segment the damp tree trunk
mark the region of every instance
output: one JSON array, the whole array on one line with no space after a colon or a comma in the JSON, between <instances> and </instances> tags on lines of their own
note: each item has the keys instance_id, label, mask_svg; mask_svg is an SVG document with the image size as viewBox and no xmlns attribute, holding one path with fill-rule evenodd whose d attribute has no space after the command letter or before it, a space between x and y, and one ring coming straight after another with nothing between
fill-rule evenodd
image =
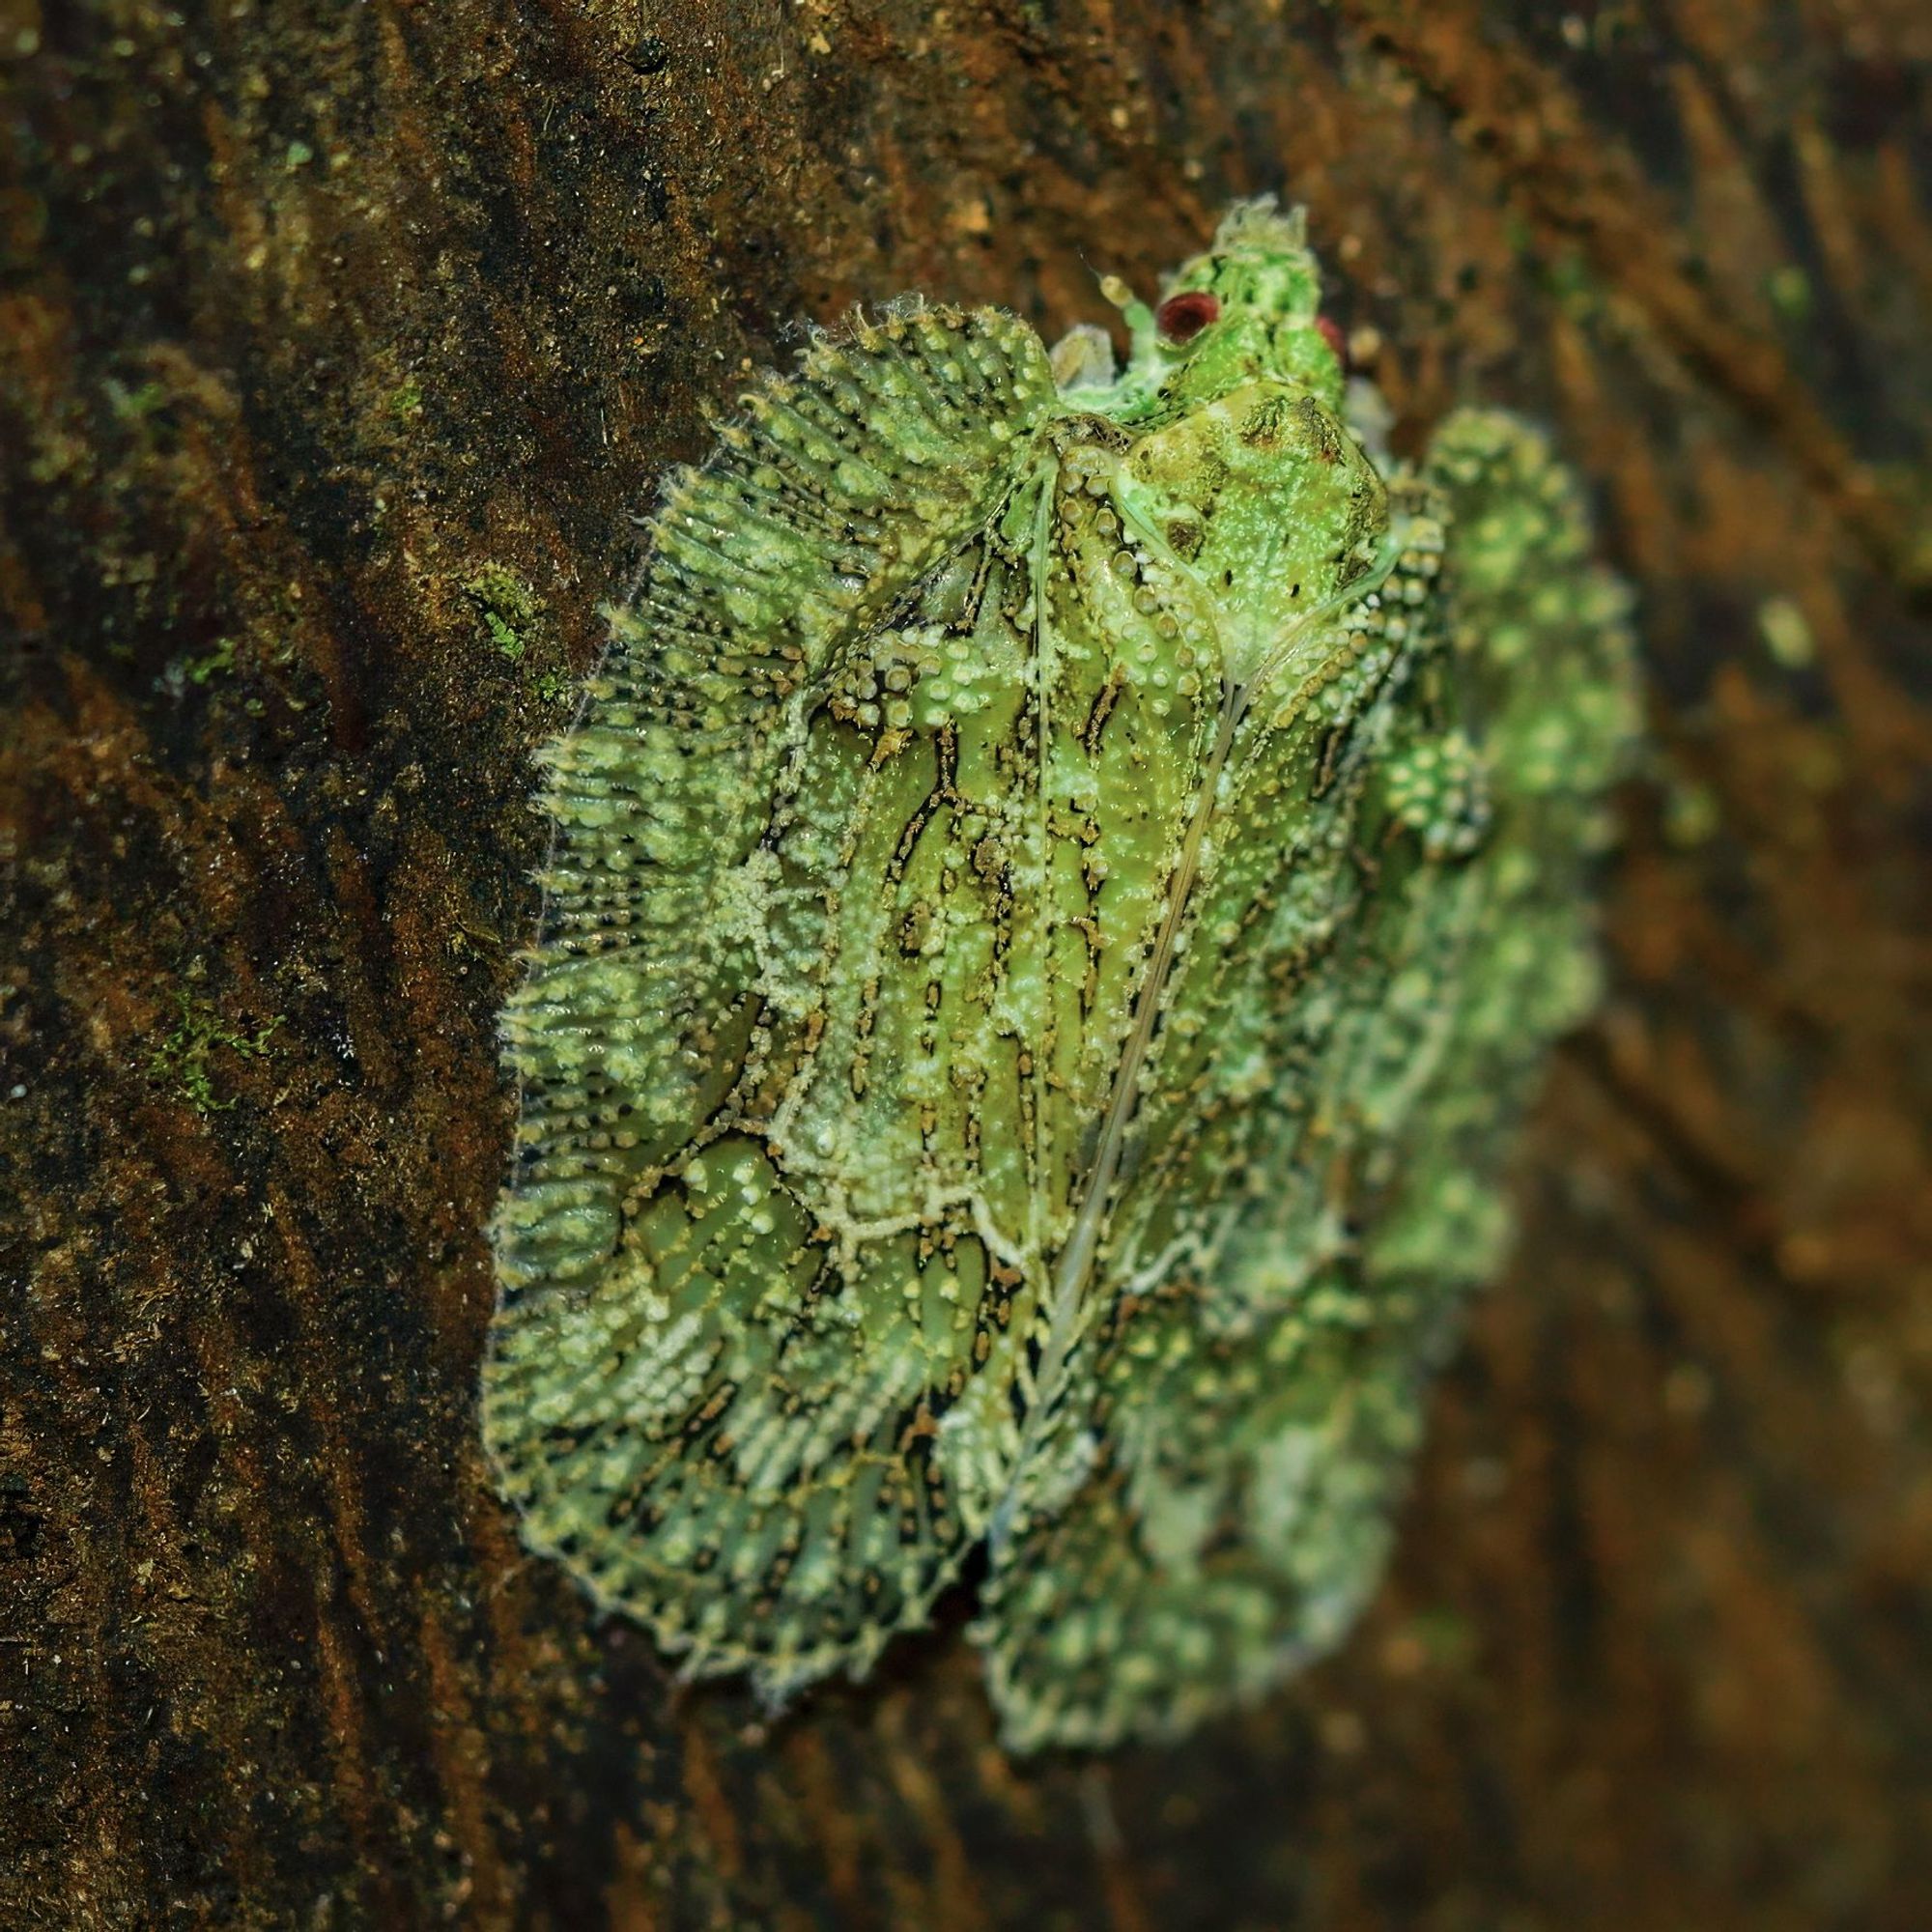
<instances>
[{"instance_id":1,"label":"damp tree trunk","mask_svg":"<svg viewBox=\"0 0 1932 1932\"><path fill-rule=\"evenodd\" d=\"M0 29L0 1921L11 1927L773 1927L1904 1928L1932 1920L1932 1174L1928 1174L1928 436L1932 436L1932 29L1911 0L1633 5L911 0L378 0L360 7L21 3ZM535 911L531 749L560 724L663 466L696 453L746 368L790 357L802 326L906 288L1013 306L1048 332L1108 315L1095 275L1152 276L1198 247L1229 196L1276 186L1308 205L1339 320L1411 446L1455 401L1497 400L1548 421L1597 495L1608 552L1638 586L1653 737L1608 889L1606 1003L1558 1057L1520 1165L1521 1247L1437 1389L1394 1574L1348 1648L1264 1708L1169 1749L1012 1763L996 1748L958 1606L865 1687L823 1690L776 1726L731 1688L679 1692L646 1643L522 1549L478 1456L473 1386L494 1292L484 1235L510 1127L492 1030Z\"/></svg>"}]
</instances>

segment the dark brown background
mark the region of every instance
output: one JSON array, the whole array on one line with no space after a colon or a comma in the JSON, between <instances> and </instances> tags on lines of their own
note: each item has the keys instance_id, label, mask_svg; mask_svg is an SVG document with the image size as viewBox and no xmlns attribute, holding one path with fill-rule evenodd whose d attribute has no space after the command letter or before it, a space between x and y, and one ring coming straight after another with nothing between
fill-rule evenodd
<instances>
[{"instance_id":1,"label":"dark brown background","mask_svg":"<svg viewBox=\"0 0 1932 1932\"><path fill-rule=\"evenodd\" d=\"M1932 1922L1932 1254L1926 447L1932 429L1932 27L1916 0L1679 0L1673 5L912 0L481 0L8 4L0 31L0 624L5 668L0 1119L0 1924L21 1926L1429 1928L1917 1928ZM491 1030L533 912L529 748L558 724L661 467L697 451L742 368L789 355L801 323L905 288L1014 305L1048 331L1104 314L1095 273L1151 278L1199 245L1229 194L1279 185L1309 204L1341 318L1412 439L1458 398L1501 399L1549 421L1599 495L1609 551L1639 584L1655 741L1610 888L1610 1000L1556 1065L1524 1168L1525 1242L1441 1388L1395 1576L1347 1652L1267 1708L1172 1750L1011 1764L997 1749L958 1622L770 1730L732 1690L674 1695L647 1645L521 1551L478 1464L471 1388L493 1293L483 1236L509 1127Z\"/></svg>"}]
</instances>

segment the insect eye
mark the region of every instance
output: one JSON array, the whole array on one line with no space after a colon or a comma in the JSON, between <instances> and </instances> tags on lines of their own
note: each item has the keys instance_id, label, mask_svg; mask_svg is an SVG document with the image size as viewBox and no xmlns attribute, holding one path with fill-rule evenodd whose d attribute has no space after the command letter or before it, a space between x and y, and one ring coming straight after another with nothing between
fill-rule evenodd
<instances>
[{"instance_id":1,"label":"insect eye","mask_svg":"<svg viewBox=\"0 0 1932 1932\"><path fill-rule=\"evenodd\" d=\"M1345 340L1340 327L1329 317L1322 315L1316 318L1316 327L1339 362L1347 368L1348 360Z\"/></svg>"},{"instance_id":2,"label":"insect eye","mask_svg":"<svg viewBox=\"0 0 1932 1932\"><path fill-rule=\"evenodd\" d=\"M1221 306L1218 297L1205 291L1187 291L1171 296L1160 304L1155 315L1156 327L1164 339L1177 344L1186 343L1220 316Z\"/></svg>"}]
</instances>

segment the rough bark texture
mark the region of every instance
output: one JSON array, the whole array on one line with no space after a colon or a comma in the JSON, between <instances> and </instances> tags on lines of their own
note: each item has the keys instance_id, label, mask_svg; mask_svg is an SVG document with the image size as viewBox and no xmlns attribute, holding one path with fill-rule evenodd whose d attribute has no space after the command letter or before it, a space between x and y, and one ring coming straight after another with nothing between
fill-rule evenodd
<instances>
[{"instance_id":1,"label":"rough bark texture","mask_svg":"<svg viewBox=\"0 0 1932 1932\"><path fill-rule=\"evenodd\" d=\"M5 663L0 1019L0 1921L9 1926L1138 1927L1916 1927L1932 1921L1932 1176L1929 1172L1926 443L1932 435L1932 33L1918 0L1698 0L1561 9L1456 0L966 0L940 10L903 0L373 0L365 6L13 2L0 12L0 628ZM645 1643L523 1552L478 1460L472 1392L493 1290L484 1236L509 1126L491 1029L533 913L529 749L558 724L660 469L696 451L743 367L786 357L798 324L906 287L1013 305L1049 330L1105 315L1094 272L1150 278L1198 245L1229 194L1278 185L1309 204L1343 322L1413 439L1456 399L1497 399L1547 419L1599 492L1610 552L1640 586L1656 741L1611 888L1611 998L1556 1066L1523 1168L1524 1242L1440 1389L1396 1574L1348 1651L1269 1707L1170 1750L1013 1764L1000 1754L957 1623L773 1727L731 1690L678 1693Z\"/></svg>"}]
</instances>

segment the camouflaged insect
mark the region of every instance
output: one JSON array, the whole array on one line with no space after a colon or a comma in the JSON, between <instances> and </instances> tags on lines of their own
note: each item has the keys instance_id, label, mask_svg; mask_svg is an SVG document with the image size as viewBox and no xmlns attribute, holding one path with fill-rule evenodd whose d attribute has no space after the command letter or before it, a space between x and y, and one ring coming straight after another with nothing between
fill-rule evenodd
<instances>
[{"instance_id":1,"label":"camouflaged insect","mask_svg":"<svg viewBox=\"0 0 1932 1932\"><path fill-rule=\"evenodd\" d=\"M544 928L503 1029L523 1100L514 1176L495 1225L503 1294L484 1377L484 1433L526 1534L701 1675L746 1669L774 1701L833 1671L862 1672L984 1549L975 1634L1014 1748L1167 1733L1265 1689L1339 1637L1378 1578L1431 1367L1465 1292L1498 1264L1507 1220L1498 1173L1548 1042L1593 997L1586 881L1634 713L1624 593L1593 561L1579 491L1534 432L1492 412L1451 415L1415 469L1378 449L1375 392L1344 382L1299 215L1240 204L1151 311L1125 298L1132 358L1118 376L1102 332L1079 328L1052 353L1011 315L906 302L811 345L794 375L763 379L704 465L668 479L644 570L576 724L546 753L554 838Z\"/></svg>"}]
</instances>

